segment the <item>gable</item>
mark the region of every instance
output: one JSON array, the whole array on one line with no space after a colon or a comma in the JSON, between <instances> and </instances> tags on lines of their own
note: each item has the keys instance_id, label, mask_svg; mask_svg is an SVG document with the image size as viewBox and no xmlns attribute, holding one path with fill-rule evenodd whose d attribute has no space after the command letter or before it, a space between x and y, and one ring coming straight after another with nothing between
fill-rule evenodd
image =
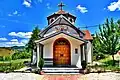
<instances>
[{"instance_id":1,"label":"gable","mask_svg":"<svg viewBox=\"0 0 120 80\"><path fill-rule=\"evenodd\" d=\"M61 35L64 37L68 36L74 39L75 39L84 43L86 42L87 43L87 41L82 38L79 38L67 33L66 33L62 31L56 32L54 34L51 34L50 36L47 36L39 40L37 40L35 41L37 44L38 42L42 42L46 40L48 40L58 36L60 35L61 38ZM65 35L67 35L65 36ZM62 35L63 34L63 35Z\"/></svg>"},{"instance_id":2,"label":"gable","mask_svg":"<svg viewBox=\"0 0 120 80\"><path fill-rule=\"evenodd\" d=\"M50 35L58 31L62 31L61 30L65 31L70 34L74 36L80 37L81 35L83 38L84 33L74 26L73 23L70 22L67 18L62 15L61 14L58 18L49 25L48 26L47 28L43 30L40 34L41 37L45 37Z\"/></svg>"}]
</instances>

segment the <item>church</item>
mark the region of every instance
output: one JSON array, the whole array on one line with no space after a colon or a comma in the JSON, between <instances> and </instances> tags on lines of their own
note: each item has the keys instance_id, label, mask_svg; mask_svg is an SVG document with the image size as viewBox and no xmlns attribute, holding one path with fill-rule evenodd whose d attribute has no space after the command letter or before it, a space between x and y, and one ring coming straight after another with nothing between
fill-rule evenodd
<instances>
[{"instance_id":1,"label":"church","mask_svg":"<svg viewBox=\"0 0 120 80\"><path fill-rule=\"evenodd\" d=\"M39 35L40 39L35 41L36 45L35 49L33 49L33 51L32 64L36 64L35 65L38 69L38 65L40 57L44 59L44 66L56 66L60 67L65 66L63 67L75 66L81 69L82 68L81 63L84 59L87 63L92 63L92 52L93 50L92 45L92 41L93 39L89 30L81 30L74 25L76 20L76 17L73 15L63 10L64 3L60 3L58 6L61 8L58 11L51 15L47 17L48 22L48 26L43 30L39 33Z\"/></svg>"}]
</instances>

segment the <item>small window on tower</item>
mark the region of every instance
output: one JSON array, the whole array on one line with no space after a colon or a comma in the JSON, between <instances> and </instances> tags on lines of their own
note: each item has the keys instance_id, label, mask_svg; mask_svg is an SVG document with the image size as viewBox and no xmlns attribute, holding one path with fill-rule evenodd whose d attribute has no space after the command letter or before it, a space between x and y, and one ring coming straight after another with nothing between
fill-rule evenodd
<instances>
[{"instance_id":1,"label":"small window on tower","mask_svg":"<svg viewBox=\"0 0 120 80\"><path fill-rule=\"evenodd\" d=\"M75 54L78 54L78 49L76 47L75 52Z\"/></svg>"},{"instance_id":2,"label":"small window on tower","mask_svg":"<svg viewBox=\"0 0 120 80\"><path fill-rule=\"evenodd\" d=\"M55 19L51 19L51 24L54 20Z\"/></svg>"},{"instance_id":3,"label":"small window on tower","mask_svg":"<svg viewBox=\"0 0 120 80\"><path fill-rule=\"evenodd\" d=\"M70 22L72 22L72 19L70 19Z\"/></svg>"}]
</instances>

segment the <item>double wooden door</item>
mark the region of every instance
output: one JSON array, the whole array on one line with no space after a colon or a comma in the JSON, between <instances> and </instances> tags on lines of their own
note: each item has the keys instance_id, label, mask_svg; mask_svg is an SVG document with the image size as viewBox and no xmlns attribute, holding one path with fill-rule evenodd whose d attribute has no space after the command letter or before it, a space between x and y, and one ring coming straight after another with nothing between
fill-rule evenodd
<instances>
[{"instance_id":1,"label":"double wooden door","mask_svg":"<svg viewBox=\"0 0 120 80\"><path fill-rule=\"evenodd\" d=\"M71 62L70 57L70 46L69 42L65 39L62 38L62 39L57 40L54 45L54 64L57 65L70 65L70 60Z\"/></svg>"}]
</instances>

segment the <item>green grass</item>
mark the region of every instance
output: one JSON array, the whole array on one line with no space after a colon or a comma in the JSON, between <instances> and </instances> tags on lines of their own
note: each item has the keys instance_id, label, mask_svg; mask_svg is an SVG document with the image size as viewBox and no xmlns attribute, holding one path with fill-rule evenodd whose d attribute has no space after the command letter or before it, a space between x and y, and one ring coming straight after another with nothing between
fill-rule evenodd
<instances>
[{"instance_id":1,"label":"green grass","mask_svg":"<svg viewBox=\"0 0 120 80\"><path fill-rule=\"evenodd\" d=\"M18 59L16 60L4 61L0 61L0 63L11 63L9 62L14 63L15 63L27 61L30 61L30 59Z\"/></svg>"},{"instance_id":2,"label":"green grass","mask_svg":"<svg viewBox=\"0 0 120 80\"><path fill-rule=\"evenodd\" d=\"M101 60L98 60L98 62L104 63L105 65L98 65L98 66L94 66L94 67L99 67L105 69L105 70L120 71L119 65L118 62L120 62L116 59L116 57L115 57L115 62L116 63L115 66L112 66L112 63L113 63L112 56L111 55L108 55L106 58L102 59ZM117 56L115 55L115 56Z\"/></svg>"}]
</instances>

